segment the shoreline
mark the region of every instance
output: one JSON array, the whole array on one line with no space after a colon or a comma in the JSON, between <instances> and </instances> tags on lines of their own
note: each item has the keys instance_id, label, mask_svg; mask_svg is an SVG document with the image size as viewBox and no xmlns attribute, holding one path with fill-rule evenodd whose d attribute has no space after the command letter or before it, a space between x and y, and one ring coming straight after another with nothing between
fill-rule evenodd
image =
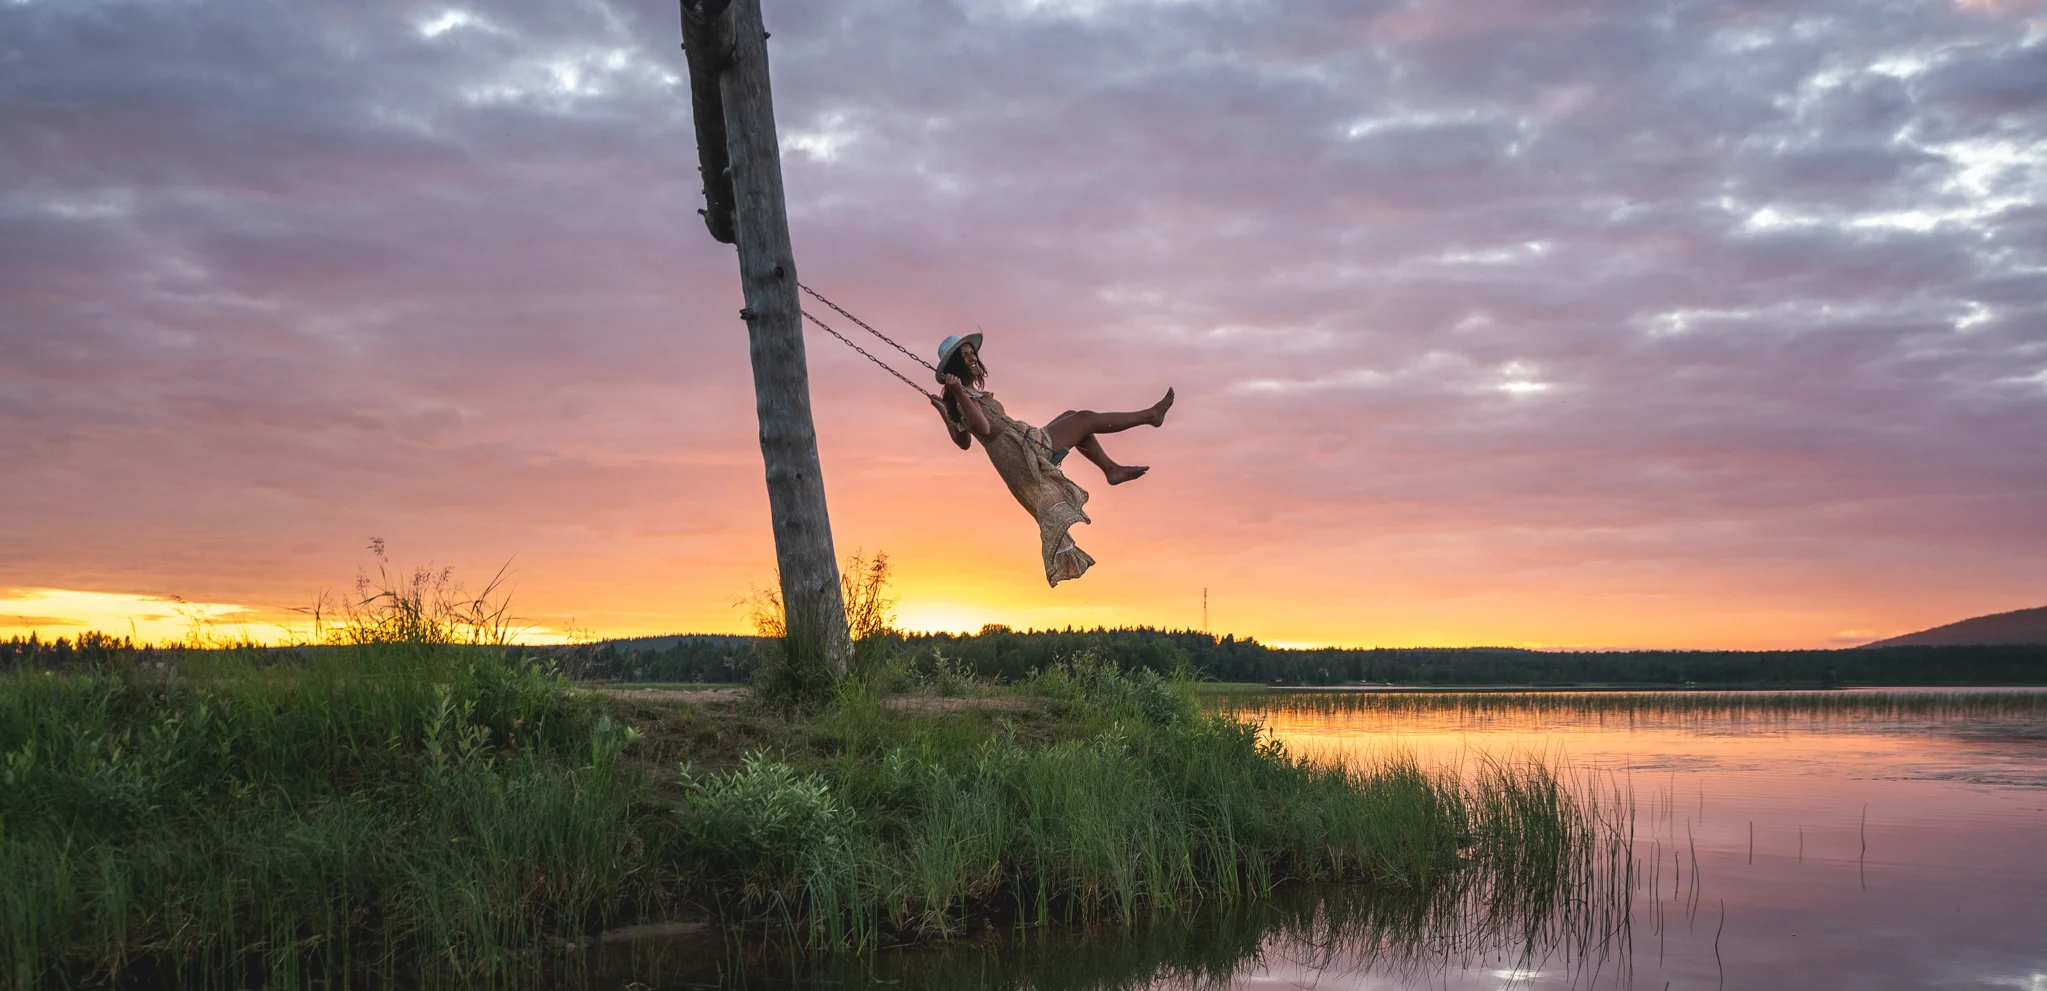
<instances>
[{"instance_id":1,"label":"shoreline","mask_svg":"<svg viewBox=\"0 0 2047 991\"><path fill-rule=\"evenodd\" d=\"M1423 892L1563 871L1594 829L1547 769L1533 763L1461 780L1394 761L1366 769L1317 764L1267 745L1259 728L1202 708L1193 685L1080 657L1022 684L949 695L920 684L886 691L846 678L819 709L775 709L737 686L595 686L573 682L517 651L388 643L281 659L267 652L193 654L156 663L0 673L0 947L15 983L235 985L312 986L337 973L373 987L446 979L521 982L564 952L666 934L786 929L794 942L818 948L945 943L988 930L1178 914L1203 906L1255 903L1297 881Z\"/></svg>"}]
</instances>

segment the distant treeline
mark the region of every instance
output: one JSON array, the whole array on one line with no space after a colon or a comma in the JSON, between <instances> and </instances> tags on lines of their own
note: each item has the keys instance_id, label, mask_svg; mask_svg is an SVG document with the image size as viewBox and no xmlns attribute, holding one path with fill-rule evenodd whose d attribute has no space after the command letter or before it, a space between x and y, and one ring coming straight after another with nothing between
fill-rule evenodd
<instances>
[{"instance_id":1,"label":"distant treeline","mask_svg":"<svg viewBox=\"0 0 2047 991\"><path fill-rule=\"evenodd\" d=\"M893 634L890 644L922 666L932 666L940 656L981 676L1013 681L1065 658L1088 650L1126 666L1168 672L1183 668L1217 681L1322 686L1369 682L1401 685L1576 684L1852 685L2047 684L2047 645L1910 647L1769 651L1631 651L1561 652L1506 648L1275 649L1248 638L1145 628L1019 632L993 625L976 634ZM750 676L757 654L752 637L681 636L609 643L573 649L572 673L579 677L632 681L740 681Z\"/></svg>"},{"instance_id":2,"label":"distant treeline","mask_svg":"<svg viewBox=\"0 0 2047 991\"><path fill-rule=\"evenodd\" d=\"M673 635L549 649L572 678L630 682L742 682L750 680L760 655L757 637L733 635Z\"/></svg>"},{"instance_id":3,"label":"distant treeline","mask_svg":"<svg viewBox=\"0 0 2047 991\"><path fill-rule=\"evenodd\" d=\"M88 631L71 638L62 637L46 640L33 632L27 637L15 636L0 643L0 671L18 668L44 668L53 669L132 659L140 655L162 653L145 648L139 648L128 638Z\"/></svg>"},{"instance_id":4,"label":"distant treeline","mask_svg":"<svg viewBox=\"0 0 2047 991\"><path fill-rule=\"evenodd\" d=\"M508 652L551 659L569 676L580 679L674 681L742 682L750 679L759 655L756 637L729 635L680 635L567 646L505 647ZM43 639L37 634L0 641L0 672L15 669L64 670L106 663L155 665L188 652L192 647L136 645L131 638L88 632L76 636ZM285 663L336 647L293 645L274 647L234 648L239 653L255 652L267 660Z\"/></svg>"},{"instance_id":5,"label":"distant treeline","mask_svg":"<svg viewBox=\"0 0 2047 991\"><path fill-rule=\"evenodd\" d=\"M926 670L943 661L981 676L1016 681L1068 657L1090 651L1123 667L1169 672L1184 669L1214 681L1320 686L1366 683L1405 685L1780 685L1787 686L2047 684L2047 646L1931 646L1771 651L1631 651L1563 652L1505 648L1277 649L1247 638L1145 628L1019 632L992 625L975 634L890 634L883 655L892 654ZM678 635L565 647L525 648L553 659L572 677L593 680L648 682L742 682L750 679L761 655L755 637L728 635ZM16 638L0 642L0 670L18 667L56 668L118 660L146 660L166 652L136 647L126 639L90 633L71 639Z\"/></svg>"}]
</instances>

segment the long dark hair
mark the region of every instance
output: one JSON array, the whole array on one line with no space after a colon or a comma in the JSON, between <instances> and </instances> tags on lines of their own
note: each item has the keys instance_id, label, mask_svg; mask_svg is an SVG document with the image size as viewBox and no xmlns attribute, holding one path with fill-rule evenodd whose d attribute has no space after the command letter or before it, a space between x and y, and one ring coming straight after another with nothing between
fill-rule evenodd
<instances>
[{"instance_id":1,"label":"long dark hair","mask_svg":"<svg viewBox=\"0 0 2047 991\"><path fill-rule=\"evenodd\" d=\"M946 375L956 376L966 385L977 388L984 384L985 376L971 373L965 358L964 350L969 344L958 347L940 371L941 380ZM945 397L946 410L949 417L956 422L964 422L964 416L953 396L948 393Z\"/></svg>"}]
</instances>

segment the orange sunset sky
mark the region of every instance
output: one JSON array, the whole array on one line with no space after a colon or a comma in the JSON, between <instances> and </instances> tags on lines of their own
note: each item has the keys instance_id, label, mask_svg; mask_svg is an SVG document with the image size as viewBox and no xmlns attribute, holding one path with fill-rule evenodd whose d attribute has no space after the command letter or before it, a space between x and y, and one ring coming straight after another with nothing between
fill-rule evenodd
<instances>
[{"instance_id":1,"label":"orange sunset sky","mask_svg":"<svg viewBox=\"0 0 2047 991\"><path fill-rule=\"evenodd\" d=\"M924 4L767 1L791 232L802 279L924 353L946 334L983 328L990 387L1017 417L1040 424L1066 408L1131 409L1178 389L1169 424L1104 438L1111 454L1154 471L1115 489L1076 456L1068 472L1093 495L1077 541L1100 562L1083 580L1046 589L1033 526L978 451L957 452L924 401L828 337L809 337L813 398L837 548L889 554L906 629L1166 625L1209 628L1282 644L1772 648L1849 645L1978 614L2047 604L2047 8L2035 3L1286 3L1185 0L954 0ZM0 7L0 636L106 630L168 640L198 621L276 638L322 590L345 591L380 536L397 565L451 566L474 586L507 561L533 638L745 630L747 592L774 579L735 258L705 233L673 2L30 3Z\"/></svg>"}]
</instances>

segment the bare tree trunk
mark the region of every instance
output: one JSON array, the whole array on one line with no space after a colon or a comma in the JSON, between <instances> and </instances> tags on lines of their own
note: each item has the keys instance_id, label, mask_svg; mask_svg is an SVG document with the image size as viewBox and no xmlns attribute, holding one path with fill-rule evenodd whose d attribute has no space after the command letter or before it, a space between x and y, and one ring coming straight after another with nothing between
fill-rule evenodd
<instances>
[{"instance_id":1,"label":"bare tree trunk","mask_svg":"<svg viewBox=\"0 0 2047 991\"><path fill-rule=\"evenodd\" d=\"M811 412L796 270L789 237L760 0L731 0L729 7L712 14L708 1L695 8L684 0L686 46L709 50L690 53L693 70L700 55L722 70L718 78L738 251L758 417L785 616L795 647L815 636L815 647L835 671L843 672L850 650L844 608ZM690 25L693 8L705 11L695 26ZM707 195L719 176L706 174ZM706 214L715 237L719 218ZM699 122L700 140L707 129Z\"/></svg>"},{"instance_id":2,"label":"bare tree trunk","mask_svg":"<svg viewBox=\"0 0 2047 991\"><path fill-rule=\"evenodd\" d=\"M728 140L720 91L719 78L732 60L731 18L724 16L731 0L681 0L684 45L701 176L706 206L699 211L715 241L728 244L736 243L733 184L727 145Z\"/></svg>"}]
</instances>

